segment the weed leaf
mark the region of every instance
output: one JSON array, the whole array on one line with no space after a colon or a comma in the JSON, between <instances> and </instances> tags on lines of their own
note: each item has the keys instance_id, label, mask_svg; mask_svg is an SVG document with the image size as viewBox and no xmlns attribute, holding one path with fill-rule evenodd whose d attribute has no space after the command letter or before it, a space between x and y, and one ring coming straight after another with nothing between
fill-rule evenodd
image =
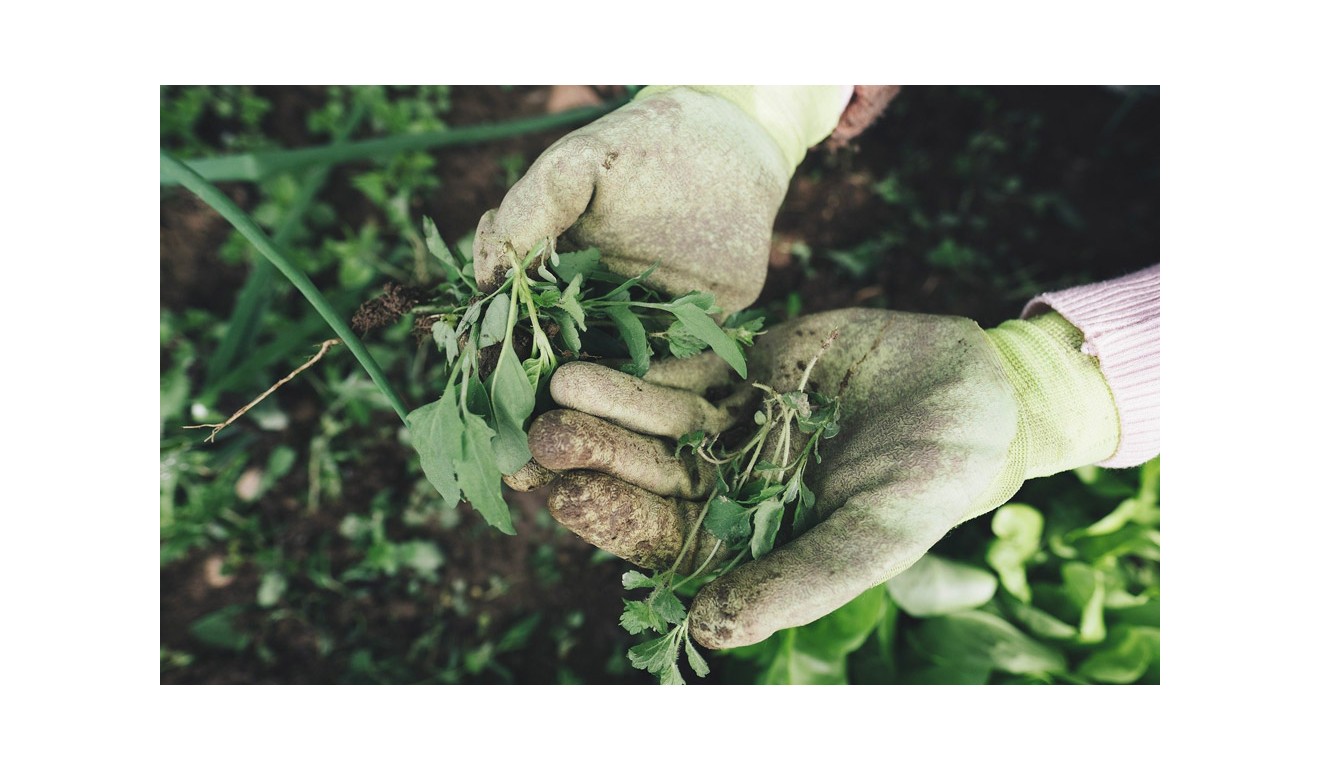
<instances>
[{"instance_id":1,"label":"weed leaf","mask_svg":"<svg viewBox=\"0 0 1320 770\"><path fill-rule=\"evenodd\" d=\"M731 548L736 548L746 541L751 533L750 511L722 494L712 498L703 526L712 534L724 542Z\"/></svg>"},{"instance_id":2,"label":"weed leaf","mask_svg":"<svg viewBox=\"0 0 1320 770\"><path fill-rule=\"evenodd\" d=\"M657 584L655 578L649 577L635 570L630 570L622 575L622 583L625 590L647 587L655 587Z\"/></svg>"},{"instance_id":3,"label":"weed leaf","mask_svg":"<svg viewBox=\"0 0 1320 770\"><path fill-rule=\"evenodd\" d=\"M415 410L408 416L410 440L418 454L424 474L440 494L446 505L453 508L461 497L456 479L455 461L458 455L447 450L447 439L456 440L463 429L457 403L456 388L450 387L440 399Z\"/></svg>"},{"instance_id":4,"label":"weed leaf","mask_svg":"<svg viewBox=\"0 0 1320 770\"><path fill-rule=\"evenodd\" d=\"M497 295L490 301L481 324L478 347L483 348L501 342L504 338L510 305L510 299L508 294L502 293Z\"/></svg>"},{"instance_id":5,"label":"weed leaf","mask_svg":"<svg viewBox=\"0 0 1320 770\"><path fill-rule=\"evenodd\" d=\"M462 266L445 244L439 233L437 228L432 219L428 217L423 217L423 234L428 251L444 266L450 281L456 281L458 276L462 274Z\"/></svg>"},{"instance_id":6,"label":"weed leaf","mask_svg":"<svg viewBox=\"0 0 1320 770\"><path fill-rule=\"evenodd\" d=\"M581 350L581 343L578 329L575 324L575 320L563 309L557 307L546 310L559 326L560 330L560 338L570 351L578 354Z\"/></svg>"},{"instance_id":7,"label":"weed leaf","mask_svg":"<svg viewBox=\"0 0 1320 770\"><path fill-rule=\"evenodd\" d=\"M564 282L569 283L579 277L589 278L591 273L595 270L600 260L600 251L595 248L590 248L583 251L571 252L558 255L558 261L555 271Z\"/></svg>"},{"instance_id":8,"label":"weed leaf","mask_svg":"<svg viewBox=\"0 0 1320 770\"><path fill-rule=\"evenodd\" d=\"M580 275L573 278L562 294L556 306L563 308L574 321L578 329L585 331L586 327L584 312L578 300L582 279Z\"/></svg>"},{"instance_id":9,"label":"weed leaf","mask_svg":"<svg viewBox=\"0 0 1320 770\"><path fill-rule=\"evenodd\" d=\"M706 349L708 345L697 336L688 331L682 320L675 320L668 328L665 335L671 355L677 358L688 358Z\"/></svg>"},{"instance_id":10,"label":"weed leaf","mask_svg":"<svg viewBox=\"0 0 1320 770\"><path fill-rule=\"evenodd\" d=\"M511 474L523 467L531 457L524 425L535 405L535 394L529 382L528 377L510 342L506 341L495 370L490 381L490 391L496 431L494 447L498 468L502 473Z\"/></svg>"},{"instance_id":11,"label":"weed leaf","mask_svg":"<svg viewBox=\"0 0 1320 770\"><path fill-rule=\"evenodd\" d=\"M483 419L473 414L466 414L464 421L464 428L461 432L461 450L455 464L458 482L472 504L489 524L505 534L515 534L511 521L511 513L503 497L500 479L500 471L491 441L496 436Z\"/></svg>"},{"instance_id":12,"label":"weed leaf","mask_svg":"<svg viewBox=\"0 0 1320 770\"><path fill-rule=\"evenodd\" d=\"M650 359L652 354L643 325L636 315L626 307L612 306L604 308L604 312L615 323L631 357L631 361L621 367L623 371L637 377L644 376L649 367Z\"/></svg>"},{"instance_id":13,"label":"weed leaf","mask_svg":"<svg viewBox=\"0 0 1320 770\"><path fill-rule=\"evenodd\" d=\"M709 667L705 660L698 652L689 638L685 636L684 643L688 661L689 664L698 677L706 677L709 673Z\"/></svg>"},{"instance_id":14,"label":"weed leaf","mask_svg":"<svg viewBox=\"0 0 1320 770\"><path fill-rule=\"evenodd\" d=\"M666 306L684 325L688 332L705 342L743 378L747 376L746 362L740 349L708 315L692 303Z\"/></svg>"},{"instance_id":15,"label":"weed leaf","mask_svg":"<svg viewBox=\"0 0 1320 770\"><path fill-rule=\"evenodd\" d=\"M629 290L634 286L647 279L655 270L658 266L658 262L639 275L625 281L602 297L602 301L625 300L629 299Z\"/></svg>"},{"instance_id":16,"label":"weed leaf","mask_svg":"<svg viewBox=\"0 0 1320 770\"><path fill-rule=\"evenodd\" d=\"M677 625L683 622L687 615L687 610L669 587L656 589L648 601L660 618L669 624Z\"/></svg>"},{"instance_id":17,"label":"weed leaf","mask_svg":"<svg viewBox=\"0 0 1320 770\"><path fill-rule=\"evenodd\" d=\"M453 328L443 321L436 321L431 328L433 338L439 351L444 354L448 363L452 364L459 356L458 339Z\"/></svg>"},{"instance_id":18,"label":"weed leaf","mask_svg":"<svg viewBox=\"0 0 1320 770\"><path fill-rule=\"evenodd\" d=\"M666 624L659 614L648 602L629 600L624 600L625 609L620 617L620 625L631 634L637 634L647 629L662 633Z\"/></svg>"},{"instance_id":19,"label":"weed leaf","mask_svg":"<svg viewBox=\"0 0 1320 770\"><path fill-rule=\"evenodd\" d=\"M751 539L751 550L753 558L758 559L773 548L775 538L779 530L784 510L783 502L775 497L759 503L752 516L753 522L753 533Z\"/></svg>"}]
</instances>

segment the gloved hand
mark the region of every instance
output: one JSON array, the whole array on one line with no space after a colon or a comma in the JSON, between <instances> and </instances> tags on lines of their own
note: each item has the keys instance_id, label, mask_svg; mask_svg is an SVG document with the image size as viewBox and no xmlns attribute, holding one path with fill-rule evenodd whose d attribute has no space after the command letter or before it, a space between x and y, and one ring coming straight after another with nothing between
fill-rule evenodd
<instances>
[{"instance_id":1,"label":"gloved hand","mask_svg":"<svg viewBox=\"0 0 1320 770\"><path fill-rule=\"evenodd\" d=\"M808 472L807 483L817 493L817 514L829 517L793 541L707 585L696 597L689 613L692 637L708 648L726 648L756 643L780 629L809 623L910 566L952 528L1005 502L1025 480L1106 459L1118 447L1119 422L1112 396L1095 359L1080 352L1082 334L1055 313L985 331L967 319L850 308L811 316L774 327L756 341L749 357L749 378L786 393L797 388L802 372L834 329L840 335L812 369L808 389L840 398L840 433L820 445L822 461ZM551 380L551 395L564 408L539 417L530 432L532 454L543 467L559 472L550 492L551 514L592 543L643 566L669 567L711 487L713 475L702 460L674 458L672 439L699 428L713 434L744 418L758 400L745 397L746 383L718 405L701 396L732 381L728 368L710 355L654 365L644 381L588 362L564 364ZM704 531L693 553L709 554L713 538Z\"/></svg>"},{"instance_id":2,"label":"gloved hand","mask_svg":"<svg viewBox=\"0 0 1320 770\"><path fill-rule=\"evenodd\" d=\"M563 235L573 248L599 247L604 268L631 277L658 263L647 284L673 296L694 290L711 291L726 314L752 304L765 280L773 221L786 192L790 176L811 145L829 136L843 108L848 90L837 87L689 87L652 86L642 90L631 103L559 140L544 152L507 194L499 208L486 213L479 222L474 245L476 278L483 288L493 288L502 280L511 258L522 258L545 238Z\"/></svg>"}]
</instances>

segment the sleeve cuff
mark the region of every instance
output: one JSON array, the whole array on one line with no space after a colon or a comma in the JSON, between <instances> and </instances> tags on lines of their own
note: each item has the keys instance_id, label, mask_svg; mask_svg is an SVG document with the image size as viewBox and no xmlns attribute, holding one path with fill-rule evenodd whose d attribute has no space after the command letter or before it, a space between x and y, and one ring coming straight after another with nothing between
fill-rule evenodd
<instances>
[{"instance_id":1,"label":"sleeve cuff","mask_svg":"<svg viewBox=\"0 0 1320 770\"><path fill-rule=\"evenodd\" d=\"M1054 310L1084 334L1082 352L1097 357L1116 404L1120 422L1120 442L1115 454L1098 464L1104 467L1117 468L1139 465L1159 454L1160 412L1159 360L1160 348L1160 266L1156 265L1133 274L1109 281L1040 295L1029 302L1022 314L1023 319Z\"/></svg>"}]
</instances>

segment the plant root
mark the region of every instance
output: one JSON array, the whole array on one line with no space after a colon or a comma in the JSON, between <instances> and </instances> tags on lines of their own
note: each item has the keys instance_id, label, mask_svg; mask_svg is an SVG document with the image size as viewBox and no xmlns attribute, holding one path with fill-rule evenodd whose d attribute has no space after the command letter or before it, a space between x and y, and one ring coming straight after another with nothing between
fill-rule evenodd
<instances>
[{"instance_id":1,"label":"plant root","mask_svg":"<svg viewBox=\"0 0 1320 770\"><path fill-rule=\"evenodd\" d=\"M216 424L205 424L181 426L185 429L213 428L211 434L205 439L203 443L213 443L216 436L219 432L240 418L247 412L292 379L319 361L330 347L340 344L340 340L336 338L331 338L320 343L320 349L306 362L281 379L253 400L236 411L226 420L222 423Z\"/></svg>"}]
</instances>

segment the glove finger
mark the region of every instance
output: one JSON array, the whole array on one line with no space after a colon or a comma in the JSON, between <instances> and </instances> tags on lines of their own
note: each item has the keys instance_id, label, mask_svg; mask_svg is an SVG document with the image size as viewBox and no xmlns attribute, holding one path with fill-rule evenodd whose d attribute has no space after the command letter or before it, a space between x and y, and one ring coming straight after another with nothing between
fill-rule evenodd
<instances>
[{"instance_id":1,"label":"glove finger","mask_svg":"<svg viewBox=\"0 0 1320 770\"><path fill-rule=\"evenodd\" d=\"M701 510L701 503L662 497L610 476L590 471L572 471L561 475L551 484L548 505L551 515L574 533L596 546L644 568L668 569L679 556L692 523ZM717 563L723 547L703 529L692 546L684 553L680 571L688 571L706 561L712 550L718 551L711 563Z\"/></svg>"},{"instance_id":2,"label":"glove finger","mask_svg":"<svg viewBox=\"0 0 1320 770\"><path fill-rule=\"evenodd\" d=\"M539 488L551 482L556 476L553 472L533 459L527 462L523 467L514 473L502 476L503 481L511 488L517 491L524 492Z\"/></svg>"},{"instance_id":3,"label":"glove finger","mask_svg":"<svg viewBox=\"0 0 1320 770\"><path fill-rule=\"evenodd\" d=\"M653 362L643 378L645 382L666 387L680 389L703 395L712 388L726 387L734 383L733 369L712 351L705 352L688 358L670 358Z\"/></svg>"},{"instance_id":4,"label":"glove finger","mask_svg":"<svg viewBox=\"0 0 1320 770\"><path fill-rule=\"evenodd\" d=\"M673 445L660 439L644 436L585 413L568 410L553 410L538 417L529 430L529 444L536 462L550 471L591 470L606 473L656 494L693 500L704 499L714 486L715 474L714 466L693 456L675 457Z\"/></svg>"},{"instance_id":5,"label":"glove finger","mask_svg":"<svg viewBox=\"0 0 1320 770\"><path fill-rule=\"evenodd\" d=\"M689 391L657 385L600 365L582 362L568 362L559 367L550 381L550 393L555 402L562 406L599 417L636 432L676 439L697 429L713 434L727 430L736 420L735 404L718 407Z\"/></svg>"},{"instance_id":6,"label":"glove finger","mask_svg":"<svg viewBox=\"0 0 1320 770\"><path fill-rule=\"evenodd\" d=\"M890 491L855 497L804 535L706 586L694 600L690 614L691 636L702 645L716 650L758 643L780 629L803 625L832 612L865 591L909 567L955 525L956 517L945 517L905 506L900 510L894 500L901 499L902 491ZM964 507L966 501L948 500L949 510Z\"/></svg>"},{"instance_id":7,"label":"glove finger","mask_svg":"<svg viewBox=\"0 0 1320 770\"><path fill-rule=\"evenodd\" d=\"M493 289L501 283L510 265L510 258L523 258L545 238L556 238L578 220L592 199L598 163L597 156L602 154L591 140L571 133L546 150L532 165L524 176L509 190L498 209L488 211L480 220L474 240L474 269L478 284L484 290Z\"/></svg>"}]
</instances>

